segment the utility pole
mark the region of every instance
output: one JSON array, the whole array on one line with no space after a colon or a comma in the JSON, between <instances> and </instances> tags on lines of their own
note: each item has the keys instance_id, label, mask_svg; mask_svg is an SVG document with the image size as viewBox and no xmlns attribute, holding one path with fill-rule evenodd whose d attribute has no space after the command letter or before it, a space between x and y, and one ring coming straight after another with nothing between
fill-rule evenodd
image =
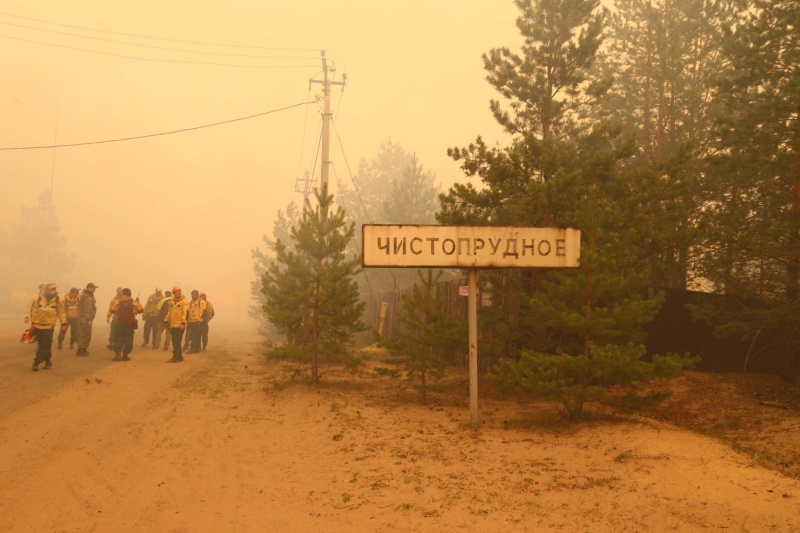
<instances>
[{"instance_id":1,"label":"utility pole","mask_svg":"<svg viewBox=\"0 0 800 533\"><path fill-rule=\"evenodd\" d=\"M334 82L329 79L329 70L325 52L321 49L321 58L323 73L323 81L309 79L309 89L313 83L323 83L323 111L322 156L320 190L321 194L328 196L328 189L330 158L330 126L331 116L330 101L331 85L339 85L344 86L346 82L346 74L342 74L342 82ZM319 379L318 366L318 353L319 317L320 313L319 306L322 288L321 282L317 280L315 290L315 306L312 313L313 331L313 346L311 371L313 383L318 384ZM324 226L327 220L327 208L320 210L320 223ZM323 264L320 262L320 269Z\"/></svg>"},{"instance_id":2,"label":"utility pole","mask_svg":"<svg viewBox=\"0 0 800 533\"><path fill-rule=\"evenodd\" d=\"M320 188L327 194L330 162L330 123L332 115L330 107L331 85L339 85L343 87L346 83L346 73L342 75L342 82L332 82L329 78L329 71L335 71L335 69L329 69L326 57L325 50L321 50L321 58L323 73L323 80L309 80L310 85L316 83L321 83L323 86L323 112L322 153L321 176Z\"/></svg>"}]
</instances>

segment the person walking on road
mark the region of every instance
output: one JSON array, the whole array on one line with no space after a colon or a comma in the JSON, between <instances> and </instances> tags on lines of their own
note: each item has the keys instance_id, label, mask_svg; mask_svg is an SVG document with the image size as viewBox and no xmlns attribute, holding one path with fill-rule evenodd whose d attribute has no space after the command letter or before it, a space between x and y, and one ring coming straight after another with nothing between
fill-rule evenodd
<instances>
[{"instance_id":1,"label":"person walking on road","mask_svg":"<svg viewBox=\"0 0 800 533\"><path fill-rule=\"evenodd\" d=\"M50 369L52 365L51 360L54 329L57 321L61 323L62 330L66 331L66 315L63 304L56 291L56 284L48 283L26 312L25 323L31 323L36 330L36 338L38 346L32 367L32 371L39 371L38 365L43 362L45 363L44 369Z\"/></svg>"},{"instance_id":2,"label":"person walking on road","mask_svg":"<svg viewBox=\"0 0 800 533\"><path fill-rule=\"evenodd\" d=\"M138 299L134 300L131 296L131 290L125 287L122 294L113 309L116 322L114 350L115 354L113 361L130 361L129 355L133 349L133 345L134 331L138 325L136 315L143 312L143 308Z\"/></svg>"},{"instance_id":3,"label":"person walking on road","mask_svg":"<svg viewBox=\"0 0 800 533\"><path fill-rule=\"evenodd\" d=\"M33 314L33 309L37 302L40 295L45 292L46 284L43 283L38 286L38 292L32 296L30 304L26 308L25 320L25 324L29 324L31 315ZM32 344L36 342L35 329L31 324L29 331L28 343Z\"/></svg>"},{"instance_id":4,"label":"person walking on road","mask_svg":"<svg viewBox=\"0 0 800 533\"><path fill-rule=\"evenodd\" d=\"M162 288L156 287L154 293L149 296L144 308L144 312L143 316L144 324L143 333L144 339L142 347L148 346L152 333L153 346L158 347L156 340L156 335L158 324L159 305L163 299Z\"/></svg>"},{"instance_id":5,"label":"person walking on road","mask_svg":"<svg viewBox=\"0 0 800 533\"><path fill-rule=\"evenodd\" d=\"M165 291L165 295L159 303L159 312L157 318L157 328L152 346L154 350L159 348L162 335L166 331L164 349L165 351L169 349L171 337L171 333L169 331L169 326L166 320L169 309L169 305L173 298L171 291Z\"/></svg>"},{"instance_id":6,"label":"person walking on road","mask_svg":"<svg viewBox=\"0 0 800 533\"><path fill-rule=\"evenodd\" d=\"M62 328L59 334L57 348L62 350L67 330L70 330L70 350L74 347L78 334L78 310L79 288L73 287L64 297L62 303L66 313L67 320L66 329Z\"/></svg>"},{"instance_id":7,"label":"person walking on road","mask_svg":"<svg viewBox=\"0 0 800 533\"><path fill-rule=\"evenodd\" d=\"M77 349L76 356L89 356L87 349L91 341L93 322L95 318L97 309L96 300L94 294L98 287L93 283L88 283L86 287L81 293L78 301L79 317L79 333L77 341Z\"/></svg>"},{"instance_id":8,"label":"person walking on road","mask_svg":"<svg viewBox=\"0 0 800 533\"><path fill-rule=\"evenodd\" d=\"M187 325L189 309L189 303L182 294L179 286L172 289L173 299L169 304L166 320L170 329L173 348L173 357L166 362L170 363L183 362L184 360L181 349L182 345L183 335Z\"/></svg>"},{"instance_id":9,"label":"person walking on road","mask_svg":"<svg viewBox=\"0 0 800 533\"><path fill-rule=\"evenodd\" d=\"M122 295L123 291L123 287L117 287L115 295L110 302L107 314L107 323L110 323L110 327L109 340L107 347L108 349L113 350L116 336L115 333L116 322L113 309L115 309L118 302Z\"/></svg>"}]
</instances>

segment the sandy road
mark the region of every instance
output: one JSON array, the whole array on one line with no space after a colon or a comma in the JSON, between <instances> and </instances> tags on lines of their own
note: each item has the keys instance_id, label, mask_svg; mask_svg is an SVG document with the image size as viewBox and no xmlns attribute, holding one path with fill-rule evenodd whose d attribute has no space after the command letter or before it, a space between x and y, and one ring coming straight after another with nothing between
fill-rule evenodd
<instances>
[{"instance_id":1,"label":"sandy road","mask_svg":"<svg viewBox=\"0 0 800 533\"><path fill-rule=\"evenodd\" d=\"M215 460L204 461L210 448L225 447L232 435L221 435L216 414L202 405L228 392L206 379L212 372L218 385L235 364L229 352L222 348L199 355L188 355L186 364L165 364L168 352L136 348L129 363L111 363L111 354L103 346L90 349L91 355L83 359L66 350L54 352L54 368L48 371L30 372L30 362L35 346L19 345L17 335L7 333L0 337L0 371L5 378L0 397L2 406L0 428L0 531L155 531L180 530L188 524L196 525L185 530L197 531L195 517L202 516L201 525L209 531L231 530L225 513L208 512L213 502L235 513L236 504L226 505L224 492L235 498L241 472L228 472ZM250 357L258 346L239 342L237 356ZM217 336L217 345L229 342Z\"/></svg>"},{"instance_id":2,"label":"sandy road","mask_svg":"<svg viewBox=\"0 0 800 533\"><path fill-rule=\"evenodd\" d=\"M165 364L164 351L135 350L129 363L112 363L108 351L95 348L89 358L58 356L49 372L30 372L31 347L18 346L18 332L0 332L0 399L0 532L106 532L419 531L707 531L800 531L800 483L754 464L722 443L663 425L644 422L587 425L571 429L536 424L538 407L487 401L482 404L483 427L477 434L468 428L469 413L458 394L440 398L434 405L422 406L398 392L397 384L365 375L352 382L329 383L319 389L285 382L278 365L263 363L256 338L213 330L211 349L180 364Z\"/></svg>"}]
</instances>

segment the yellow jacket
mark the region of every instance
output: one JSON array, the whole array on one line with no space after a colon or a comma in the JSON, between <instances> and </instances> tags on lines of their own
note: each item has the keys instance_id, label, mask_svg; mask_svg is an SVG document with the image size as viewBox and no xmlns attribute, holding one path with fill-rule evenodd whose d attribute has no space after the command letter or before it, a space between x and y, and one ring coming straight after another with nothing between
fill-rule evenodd
<instances>
[{"instance_id":1,"label":"yellow jacket","mask_svg":"<svg viewBox=\"0 0 800 533\"><path fill-rule=\"evenodd\" d=\"M170 328L178 328L182 326L186 326L187 322L189 307L189 303L183 295L177 300L174 299L169 302L169 307L165 321Z\"/></svg>"},{"instance_id":2,"label":"yellow jacket","mask_svg":"<svg viewBox=\"0 0 800 533\"><path fill-rule=\"evenodd\" d=\"M158 293L153 293L155 294L150 295L146 303L145 308L145 317L157 317L159 313L160 306L163 296Z\"/></svg>"},{"instance_id":3,"label":"yellow jacket","mask_svg":"<svg viewBox=\"0 0 800 533\"><path fill-rule=\"evenodd\" d=\"M109 305L109 308L107 314L107 318L111 318L114 314L116 310L117 305L121 295L115 295L112 299Z\"/></svg>"},{"instance_id":4,"label":"yellow jacket","mask_svg":"<svg viewBox=\"0 0 800 533\"><path fill-rule=\"evenodd\" d=\"M67 293L64 297L62 302L65 309L66 315L69 318L78 318L79 314L78 301L79 297L78 295L72 296L72 293Z\"/></svg>"},{"instance_id":5,"label":"yellow jacket","mask_svg":"<svg viewBox=\"0 0 800 533\"><path fill-rule=\"evenodd\" d=\"M189 323L199 323L204 321L207 307L206 301L201 298L198 298L189 302Z\"/></svg>"},{"instance_id":6,"label":"yellow jacket","mask_svg":"<svg viewBox=\"0 0 800 533\"><path fill-rule=\"evenodd\" d=\"M53 295L49 303L44 292L33 299L25 318L29 318L33 326L38 329L52 329L55 325L58 320L63 324L66 323L66 315L62 301L57 294Z\"/></svg>"}]
</instances>

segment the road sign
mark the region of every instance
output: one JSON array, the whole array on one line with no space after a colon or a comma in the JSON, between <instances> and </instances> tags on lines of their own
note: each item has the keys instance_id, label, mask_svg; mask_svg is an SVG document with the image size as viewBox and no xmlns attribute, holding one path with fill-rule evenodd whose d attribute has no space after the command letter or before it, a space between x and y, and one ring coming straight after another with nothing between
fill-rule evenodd
<instances>
[{"instance_id":1,"label":"road sign","mask_svg":"<svg viewBox=\"0 0 800 533\"><path fill-rule=\"evenodd\" d=\"M552 268L579 267L580 229L576 228L405 225L362 225L363 254L361 263L365 267L435 267L468 269L468 286L459 288L459 294L468 296L469 352L470 423L473 428L478 427L477 331L477 268Z\"/></svg>"},{"instance_id":2,"label":"road sign","mask_svg":"<svg viewBox=\"0 0 800 533\"><path fill-rule=\"evenodd\" d=\"M559 228L466 226L403 225L362 225L363 267L430 267L453 268L520 268L579 267L580 230L576 228Z\"/></svg>"}]
</instances>

